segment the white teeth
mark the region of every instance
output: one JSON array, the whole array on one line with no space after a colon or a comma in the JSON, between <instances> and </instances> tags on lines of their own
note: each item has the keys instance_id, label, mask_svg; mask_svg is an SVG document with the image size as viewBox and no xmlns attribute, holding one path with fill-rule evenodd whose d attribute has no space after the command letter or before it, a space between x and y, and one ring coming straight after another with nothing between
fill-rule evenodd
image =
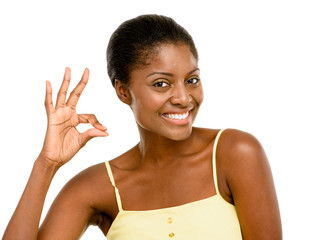
<instances>
[{"instance_id":1,"label":"white teeth","mask_svg":"<svg viewBox=\"0 0 315 240\"><path fill-rule=\"evenodd\" d=\"M181 114L166 114L166 113L164 114L162 114L168 118L178 120L182 120L187 118L189 114L189 111L185 112L187 113Z\"/></svg>"}]
</instances>

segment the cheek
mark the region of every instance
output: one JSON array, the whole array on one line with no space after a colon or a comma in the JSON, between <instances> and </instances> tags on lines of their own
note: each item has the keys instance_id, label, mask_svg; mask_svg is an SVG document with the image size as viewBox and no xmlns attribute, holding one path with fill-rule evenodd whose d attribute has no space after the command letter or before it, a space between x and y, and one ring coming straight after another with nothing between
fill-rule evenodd
<instances>
[{"instance_id":1,"label":"cheek","mask_svg":"<svg viewBox=\"0 0 315 240\"><path fill-rule=\"evenodd\" d=\"M201 105L203 101L204 97L202 85L199 86L199 87L194 90L192 94L194 98L194 99L198 105Z\"/></svg>"},{"instance_id":2,"label":"cheek","mask_svg":"<svg viewBox=\"0 0 315 240\"><path fill-rule=\"evenodd\" d=\"M199 105L201 105L203 101L204 97L203 90L200 91L198 102L199 100Z\"/></svg>"},{"instance_id":3,"label":"cheek","mask_svg":"<svg viewBox=\"0 0 315 240\"><path fill-rule=\"evenodd\" d=\"M153 121L155 117L159 115L162 104L161 97L151 94L147 95L143 94L133 99L132 100L131 108L138 123L143 122Z\"/></svg>"}]
</instances>

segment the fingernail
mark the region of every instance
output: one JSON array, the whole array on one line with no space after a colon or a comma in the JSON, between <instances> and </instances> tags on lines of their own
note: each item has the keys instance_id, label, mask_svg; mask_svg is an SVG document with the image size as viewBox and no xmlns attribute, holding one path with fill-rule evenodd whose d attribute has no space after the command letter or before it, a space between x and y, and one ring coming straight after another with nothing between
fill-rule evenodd
<instances>
[{"instance_id":1,"label":"fingernail","mask_svg":"<svg viewBox=\"0 0 315 240\"><path fill-rule=\"evenodd\" d=\"M104 125L100 124L101 128L105 130L106 132L107 129Z\"/></svg>"}]
</instances>

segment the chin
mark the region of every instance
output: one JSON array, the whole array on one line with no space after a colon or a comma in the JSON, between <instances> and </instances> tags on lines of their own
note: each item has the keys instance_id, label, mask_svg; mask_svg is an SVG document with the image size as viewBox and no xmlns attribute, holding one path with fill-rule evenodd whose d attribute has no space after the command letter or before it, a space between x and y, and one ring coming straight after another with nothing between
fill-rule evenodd
<instances>
[{"instance_id":1,"label":"chin","mask_svg":"<svg viewBox=\"0 0 315 240\"><path fill-rule=\"evenodd\" d=\"M187 139L191 136L192 130L192 128L188 129L190 130L180 131L172 131L165 135L167 136L164 136L170 139L170 140L177 141L182 141Z\"/></svg>"},{"instance_id":2,"label":"chin","mask_svg":"<svg viewBox=\"0 0 315 240\"><path fill-rule=\"evenodd\" d=\"M147 125L137 122L138 127L140 131L141 132L145 134L146 133L148 134L149 138L153 138L157 137L160 138L160 137L174 141L183 141L187 139L191 136L192 132L192 125L190 124L179 126L169 126L162 125L151 127Z\"/></svg>"}]
</instances>

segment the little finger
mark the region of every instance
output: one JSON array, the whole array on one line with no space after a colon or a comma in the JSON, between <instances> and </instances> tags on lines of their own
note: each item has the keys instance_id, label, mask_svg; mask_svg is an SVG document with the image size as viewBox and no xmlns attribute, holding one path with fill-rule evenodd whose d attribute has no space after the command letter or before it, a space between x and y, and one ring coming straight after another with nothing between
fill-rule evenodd
<instances>
[{"instance_id":1,"label":"little finger","mask_svg":"<svg viewBox=\"0 0 315 240\"><path fill-rule=\"evenodd\" d=\"M54 112L55 110L53 105L52 96L52 89L51 85L49 81L46 81L46 91L45 102L45 106L47 114L48 115Z\"/></svg>"}]
</instances>

